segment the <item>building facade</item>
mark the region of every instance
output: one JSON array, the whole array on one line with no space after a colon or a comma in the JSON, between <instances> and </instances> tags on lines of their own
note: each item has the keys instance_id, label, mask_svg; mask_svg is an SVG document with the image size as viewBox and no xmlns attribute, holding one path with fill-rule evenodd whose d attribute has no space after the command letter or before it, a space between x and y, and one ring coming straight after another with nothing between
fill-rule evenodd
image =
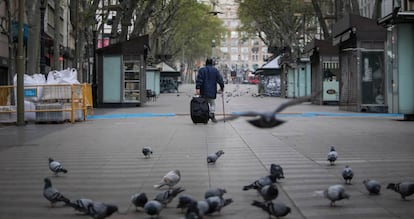
<instances>
[{"instance_id":1,"label":"building facade","mask_svg":"<svg viewBox=\"0 0 414 219\"><path fill-rule=\"evenodd\" d=\"M214 10L221 12L216 15L222 20L224 25L228 30L227 34L221 36L220 44L216 45L212 44L213 53L217 61L217 65L226 79L240 82L247 79L248 72L253 72L265 63L269 56L268 49L267 47L259 37L255 36L250 36L245 33L238 30L241 24L238 15L238 11L239 3L234 0L217 0L212 6ZM211 4L210 0L201 2Z\"/></svg>"}]
</instances>

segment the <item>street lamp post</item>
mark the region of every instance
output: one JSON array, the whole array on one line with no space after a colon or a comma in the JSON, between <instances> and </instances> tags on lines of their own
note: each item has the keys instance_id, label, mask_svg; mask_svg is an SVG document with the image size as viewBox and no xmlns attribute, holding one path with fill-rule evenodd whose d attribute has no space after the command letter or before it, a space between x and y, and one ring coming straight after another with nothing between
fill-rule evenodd
<instances>
[{"instance_id":1,"label":"street lamp post","mask_svg":"<svg viewBox=\"0 0 414 219\"><path fill-rule=\"evenodd\" d=\"M97 59L96 55L97 39L97 31L95 27L92 32L93 32L93 53L93 62L92 81L92 89L93 105L96 106L97 106Z\"/></svg>"}]
</instances>

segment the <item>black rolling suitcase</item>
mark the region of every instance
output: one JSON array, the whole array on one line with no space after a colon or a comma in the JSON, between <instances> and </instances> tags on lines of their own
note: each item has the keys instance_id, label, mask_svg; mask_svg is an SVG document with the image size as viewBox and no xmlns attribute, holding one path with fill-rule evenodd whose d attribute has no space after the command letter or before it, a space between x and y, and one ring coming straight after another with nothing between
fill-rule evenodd
<instances>
[{"instance_id":1,"label":"black rolling suitcase","mask_svg":"<svg viewBox=\"0 0 414 219\"><path fill-rule=\"evenodd\" d=\"M190 113L193 123L202 123L207 124L209 119L209 107L208 103L206 99L201 97L193 97L190 104Z\"/></svg>"}]
</instances>

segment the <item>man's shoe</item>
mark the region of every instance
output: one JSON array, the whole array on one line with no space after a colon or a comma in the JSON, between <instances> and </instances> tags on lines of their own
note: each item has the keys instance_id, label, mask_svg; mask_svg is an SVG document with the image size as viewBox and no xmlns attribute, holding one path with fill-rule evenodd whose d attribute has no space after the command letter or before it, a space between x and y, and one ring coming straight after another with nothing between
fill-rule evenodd
<instances>
[{"instance_id":1,"label":"man's shoe","mask_svg":"<svg viewBox=\"0 0 414 219\"><path fill-rule=\"evenodd\" d=\"M217 119L216 121L215 116L216 115L212 114L210 116L211 121L215 123L217 123Z\"/></svg>"}]
</instances>

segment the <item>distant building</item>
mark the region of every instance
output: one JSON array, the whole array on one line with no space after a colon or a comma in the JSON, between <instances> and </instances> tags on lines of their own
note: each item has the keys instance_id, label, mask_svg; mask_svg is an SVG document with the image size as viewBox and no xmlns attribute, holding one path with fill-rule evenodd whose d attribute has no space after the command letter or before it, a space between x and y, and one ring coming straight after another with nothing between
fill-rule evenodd
<instances>
[{"instance_id":1,"label":"distant building","mask_svg":"<svg viewBox=\"0 0 414 219\"><path fill-rule=\"evenodd\" d=\"M240 80L246 79L246 72L254 71L265 63L269 56L268 49L259 37L252 37L243 32L237 31L240 25L240 21L238 17L238 11L239 3L234 0L215 0L215 11L222 12L217 14L218 18L222 19L224 26L229 30L228 34L222 36L220 45L214 45L212 53L216 55L218 67L227 79L236 78ZM207 0L199 0L199 2L208 4L213 6L211 1Z\"/></svg>"}]
</instances>

